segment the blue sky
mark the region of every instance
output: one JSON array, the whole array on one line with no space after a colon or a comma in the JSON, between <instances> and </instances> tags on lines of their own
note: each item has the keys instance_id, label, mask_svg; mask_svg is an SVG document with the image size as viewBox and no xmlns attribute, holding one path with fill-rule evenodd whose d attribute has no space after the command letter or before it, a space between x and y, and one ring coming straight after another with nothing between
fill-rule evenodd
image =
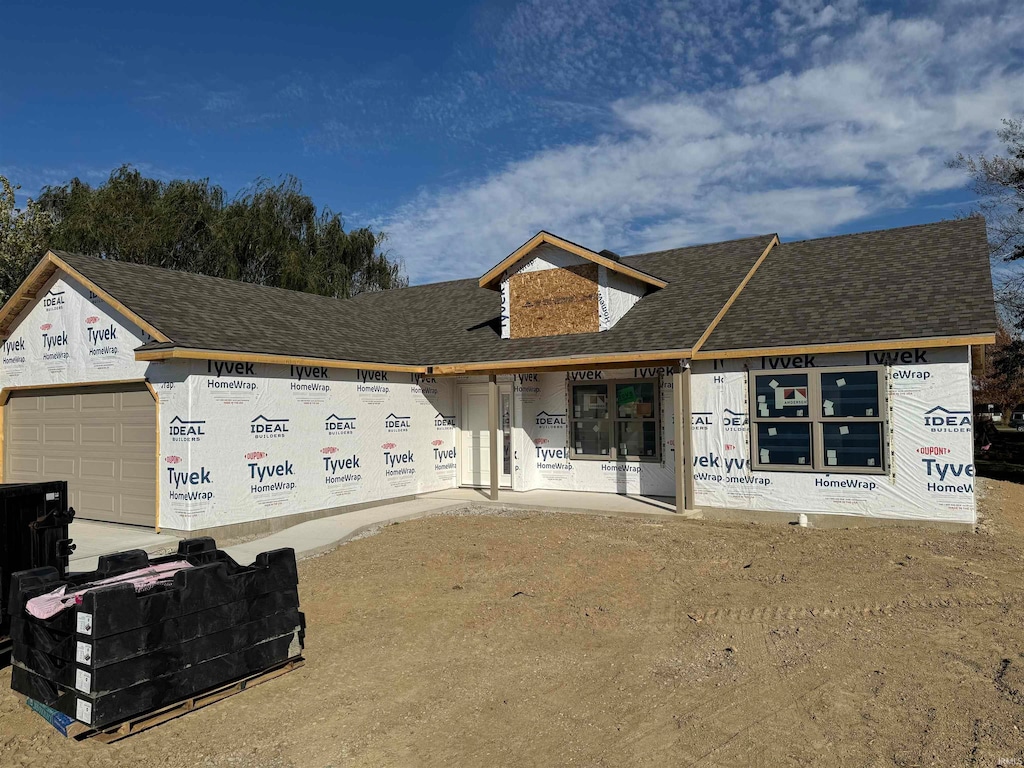
<instances>
[{"instance_id":1,"label":"blue sky","mask_svg":"<svg viewBox=\"0 0 1024 768\"><path fill-rule=\"evenodd\" d=\"M5 54L0 89L0 171L30 194L75 176L96 184L125 161L158 178L209 177L232 193L258 176L297 175L315 200L343 213L349 226L368 225L388 232L390 252L403 259L414 283L480 274L542 227L593 248L627 253L775 231L787 240L948 218L971 204L964 177L944 165L957 151L993 152L1000 118L1024 114L1024 3L1012 0L933 0L900 4L847 0L497 0L481 2L243 3L28 3L6 0L0 39Z\"/></svg>"}]
</instances>

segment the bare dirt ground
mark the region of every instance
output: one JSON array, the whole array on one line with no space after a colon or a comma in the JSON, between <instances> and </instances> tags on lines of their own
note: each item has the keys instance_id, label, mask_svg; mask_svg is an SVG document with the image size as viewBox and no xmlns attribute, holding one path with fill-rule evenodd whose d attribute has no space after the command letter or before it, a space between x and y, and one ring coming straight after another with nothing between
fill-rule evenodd
<instances>
[{"instance_id":1,"label":"bare dirt ground","mask_svg":"<svg viewBox=\"0 0 1024 768\"><path fill-rule=\"evenodd\" d=\"M0 691L0 766L537 766L1024 765L1024 486L982 480L984 521L977 534L906 528L832 530L678 521L662 523L578 515L522 514L439 517L394 526L300 565L303 604L309 626L305 668L112 746L65 741L8 690Z\"/></svg>"}]
</instances>

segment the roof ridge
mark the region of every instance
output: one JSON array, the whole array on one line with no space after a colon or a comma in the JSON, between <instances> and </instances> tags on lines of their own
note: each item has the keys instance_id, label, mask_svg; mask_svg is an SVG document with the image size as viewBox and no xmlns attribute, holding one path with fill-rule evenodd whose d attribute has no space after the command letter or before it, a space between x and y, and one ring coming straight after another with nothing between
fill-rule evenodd
<instances>
[{"instance_id":1,"label":"roof ridge","mask_svg":"<svg viewBox=\"0 0 1024 768\"><path fill-rule=\"evenodd\" d=\"M821 237L790 241L780 241L780 245L792 245L832 240L884 233L894 233L908 230L935 227L945 224L961 224L980 220L984 226L984 217L972 215L963 218L949 219L941 219L937 221L906 225L899 227L893 227L838 234Z\"/></svg>"},{"instance_id":2,"label":"roof ridge","mask_svg":"<svg viewBox=\"0 0 1024 768\"><path fill-rule=\"evenodd\" d=\"M116 259L110 259L92 255L54 249L49 249L58 257L66 260L67 257L86 259L104 264L143 270L157 270L161 272L173 272L191 276L204 280L214 281L235 287L240 286L245 286L270 292L278 292L290 295L301 295L329 301L343 302L355 297L344 298L328 296L321 294L255 283L238 279L216 276L173 267L167 267Z\"/></svg>"}]
</instances>

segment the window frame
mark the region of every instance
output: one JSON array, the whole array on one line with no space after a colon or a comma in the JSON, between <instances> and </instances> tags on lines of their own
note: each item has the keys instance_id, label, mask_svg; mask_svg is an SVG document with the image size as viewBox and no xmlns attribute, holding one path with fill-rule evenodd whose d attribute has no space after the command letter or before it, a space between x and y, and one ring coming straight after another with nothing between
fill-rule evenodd
<instances>
[{"instance_id":1,"label":"window frame","mask_svg":"<svg viewBox=\"0 0 1024 768\"><path fill-rule=\"evenodd\" d=\"M570 460L593 461L649 463L660 463L662 459L662 378L614 378L595 380L568 381L567 394L567 438ZM575 448L574 433L574 425L576 421L586 421L585 417L578 419L574 417L574 391L576 387L593 387L604 386L608 405L607 427L609 440L609 451L608 455L598 454L577 453ZM618 452L617 431L617 424L624 422L653 422L655 426L655 452L654 456L630 455L620 456ZM655 394L651 418L619 418L614 387L626 384L653 384Z\"/></svg>"},{"instance_id":2,"label":"window frame","mask_svg":"<svg viewBox=\"0 0 1024 768\"><path fill-rule=\"evenodd\" d=\"M889 438L888 434L889 412L886 366L829 366L785 369L781 370L769 369L749 370L748 375L749 435L751 449L750 464L752 470L767 472L788 472L885 475L889 470ZM823 405L821 382L821 374L874 372L878 382L878 415L871 417L827 417L822 415ZM829 423L846 424L879 423L881 463L878 467L829 465L825 462L824 425ZM757 412L757 376L784 376L807 374L808 400L808 417L760 417ZM765 464L760 461L758 425L775 423L810 424L810 464Z\"/></svg>"}]
</instances>

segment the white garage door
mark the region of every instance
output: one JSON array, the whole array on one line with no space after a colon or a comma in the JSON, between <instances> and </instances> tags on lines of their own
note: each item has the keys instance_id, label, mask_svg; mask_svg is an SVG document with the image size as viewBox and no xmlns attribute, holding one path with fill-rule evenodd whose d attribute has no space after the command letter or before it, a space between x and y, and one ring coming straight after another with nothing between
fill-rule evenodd
<instances>
[{"instance_id":1,"label":"white garage door","mask_svg":"<svg viewBox=\"0 0 1024 768\"><path fill-rule=\"evenodd\" d=\"M78 518L155 527L156 453L156 410L153 398L144 385L12 392L4 413L4 482L31 482L47 480L68 480L70 501Z\"/></svg>"}]
</instances>

